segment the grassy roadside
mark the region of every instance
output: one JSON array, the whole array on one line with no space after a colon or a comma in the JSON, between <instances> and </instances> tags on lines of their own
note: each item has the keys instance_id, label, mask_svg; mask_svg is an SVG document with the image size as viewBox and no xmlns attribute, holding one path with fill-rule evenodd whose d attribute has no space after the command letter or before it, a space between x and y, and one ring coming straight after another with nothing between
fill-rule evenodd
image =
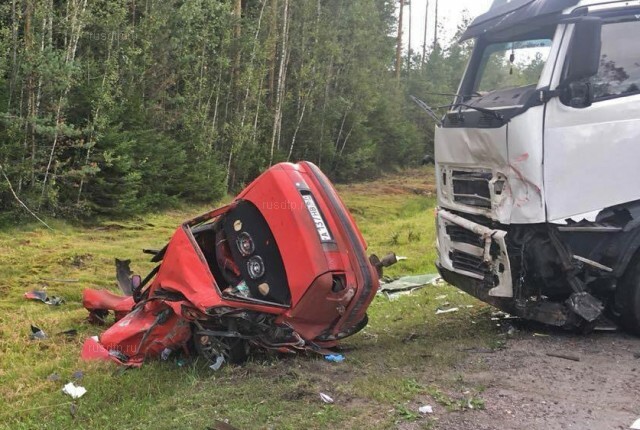
<instances>
[{"instance_id":1,"label":"grassy roadside","mask_svg":"<svg viewBox=\"0 0 640 430\"><path fill-rule=\"evenodd\" d=\"M311 356L285 357L259 356L243 367L228 366L214 373L199 361L180 368L174 361L147 363L142 369L120 372L110 363L83 363L78 356L84 339L101 331L85 322L86 312L80 304L81 292L84 287L112 288L116 292L113 263L115 257L131 259L136 273L152 269L139 250L164 244L181 221L206 209L191 208L85 228L54 222L54 233L35 226L0 231L0 428L206 428L218 420L226 420L238 428L432 428L438 416L425 418L416 413L418 405L433 404L438 412L482 405L482 387L468 386L456 365L464 356L464 349L493 347L499 339L484 305L448 286L432 287L392 301L378 296L370 309L370 325L361 333L343 343L347 360L336 365ZM388 270L389 275L432 273L435 269L432 170L407 171L375 182L338 187L369 244L369 250L380 255L392 250L410 259ZM23 292L46 287L50 295L62 295L68 302L60 308L23 300ZM87 395L74 402L60 391L78 369L85 373L79 384L87 388ZM50 337L43 341L29 341L30 323L41 327ZM435 316L435 311L445 301L462 308L461 312ZM336 400L331 406L320 402L319 392L327 393ZM56 333L75 327L78 337L70 339ZM47 379L54 373L62 378L56 382Z\"/></svg>"}]
</instances>

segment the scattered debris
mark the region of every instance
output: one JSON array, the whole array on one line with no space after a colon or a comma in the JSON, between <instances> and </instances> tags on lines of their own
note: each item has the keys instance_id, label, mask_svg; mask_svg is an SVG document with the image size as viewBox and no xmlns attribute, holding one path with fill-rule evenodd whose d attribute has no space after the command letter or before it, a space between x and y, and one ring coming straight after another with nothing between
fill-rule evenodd
<instances>
[{"instance_id":1,"label":"scattered debris","mask_svg":"<svg viewBox=\"0 0 640 430\"><path fill-rule=\"evenodd\" d=\"M447 299L448 296L446 295L442 295L438 296L434 299L437 300L443 300Z\"/></svg>"},{"instance_id":2,"label":"scattered debris","mask_svg":"<svg viewBox=\"0 0 640 430\"><path fill-rule=\"evenodd\" d=\"M87 391L84 387L80 386L76 386L73 382L70 382L63 387L62 391L72 397L73 399L77 399L83 396Z\"/></svg>"},{"instance_id":3,"label":"scattered debris","mask_svg":"<svg viewBox=\"0 0 640 430\"><path fill-rule=\"evenodd\" d=\"M75 418L77 414L77 406L75 403L71 403L70 406L70 415L73 417L71 418Z\"/></svg>"},{"instance_id":4,"label":"scattered debris","mask_svg":"<svg viewBox=\"0 0 640 430\"><path fill-rule=\"evenodd\" d=\"M630 429L635 430L640 430L640 418L634 422L630 427Z\"/></svg>"},{"instance_id":5,"label":"scattered debris","mask_svg":"<svg viewBox=\"0 0 640 430\"><path fill-rule=\"evenodd\" d=\"M76 370L72 375L73 378L77 380L79 380L83 378L84 374L84 372L80 370Z\"/></svg>"},{"instance_id":6,"label":"scattered debris","mask_svg":"<svg viewBox=\"0 0 640 430\"><path fill-rule=\"evenodd\" d=\"M207 430L238 430L238 429L232 426L227 422L216 420L213 425L214 426L208 427L207 426Z\"/></svg>"},{"instance_id":7,"label":"scattered debris","mask_svg":"<svg viewBox=\"0 0 640 430\"><path fill-rule=\"evenodd\" d=\"M24 293L25 299L32 300L40 301L46 304L54 306L58 306L66 302L62 297L53 296L49 297L45 291L41 290L34 290L29 292Z\"/></svg>"},{"instance_id":8,"label":"scattered debris","mask_svg":"<svg viewBox=\"0 0 640 430\"><path fill-rule=\"evenodd\" d=\"M213 371L217 371L221 368L225 361L225 359L223 355L218 355L216 358L215 362L210 366L209 366Z\"/></svg>"},{"instance_id":9,"label":"scattered debris","mask_svg":"<svg viewBox=\"0 0 640 430\"><path fill-rule=\"evenodd\" d=\"M115 259L116 271L116 277L118 285L125 296L132 296L133 292L133 284L131 276L134 275L130 268L131 260L121 260L117 258Z\"/></svg>"},{"instance_id":10,"label":"scattered debris","mask_svg":"<svg viewBox=\"0 0 640 430\"><path fill-rule=\"evenodd\" d=\"M447 309L445 310L439 309L436 311L436 315L452 313L460 311L459 310L458 306L453 308Z\"/></svg>"},{"instance_id":11,"label":"scattered debris","mask_svg":"<svg viewBox=\"0 0 640 430\"><path fill-rule=\"evenodd\" d=\"M383 268L389 267L398 263L399 261L408 259L405 257L400 257L396 256L394 252L388 254L381 259L376 255L374 254L369 257L369 260L371 264L376 270L381 279L383 275Z\"/></svg>"},{"instance_id":12,"label":"scattered debris","mask_svg":"<svg viewBox=\"0 0 640 430\"><path fill-rule=\"evenodd\" d=\"M81 281L77 279L56 279L44 278L41 280L45 282L60 283L78 283Z\"/></svg>"},{"instance_id":13,"label":"scattered debris","mask_svg":"<svg viewBox=\"0 0 640 430\"><path fill-rule=\"evenodd\" d=\"M38 326L31 325L31 332L30 339L33 340L42 340L47 338L47 336L44 331L37 327Z\"/></svg>"},{"instance_id":14,"label":"scattered debris","mask_svg":"<svg viewBox=\"0 0 640 430\"><path fill-rule=\"evenodd\" d=\"M171 350L172 349L166 348L162 351L161 356L161 360L165 361L168 360L169 357L173 351Z\"/></svg>"},{"instance_id":15,"label":"scattered debris","mask_svg":"<svg viewBox=\"0 0 640 430\"><path fill-rule=\"evenodd\" d=\"M411 342L419 337L417 333L413 332L411 333L403 339L402 340L403 343L407 343Z\"/></svg>"},{"instance_id":16,"label":"scattered debris","mask_svg":"<svg viewBox=\"0 0 640 430\"><path fill-rule=\"evenodd\" d=\"M56 373L53 373L47 377L47 380L51 382L56 382L60 380L61 379L60 375Z\"/></svg>"},{"instance_id":17,"label":"scattered debris","mask_svg":"<svg viewBox=\"0 0 640 430\"><path fill-rule=\"evenodd\" d=\"M57 333L58 335L62 335L66 336L70 338L76 337L78 333L77 329L71 329L67 330Z\"/></svg>"},{"instance_id":18,"label":"scattered debris","mask_svg":"<svg viewBox=\"0 0 640 430\"><path fill-rule=\"evenodd\" d=\"M579 357L571 355L562 354L556 353L546 353L547 356L559 358L567 360L579 362L581 361Z\"/></svg>"},{"instance_id":19,"label":"scattered debris","mask_svg":"<svg viewBox=\"0 0 640 430\"><path fill-rule=\"evenodd\" d=\"M494 349L486 348L467 348L463 350L466 352L482 354L492 354L496 352Z\"/></svg>"},{"instance_id":20,"label":"scattered debris","mask_svg":"<svg viewBox=\"0 0 640 430\"><path fill-rule=\"evenodd\" d=\"M320 397L323 402L329 404L330 404L334 403L334 399L328 395L324 393L320 393Z\"/></svg>"},{"instance_id":21,"label":"scattered debris","mask_svg":"<svg viewBox=\"0 0 640 430\"><path fill-rule=\"evenodd\" d=\"M418 409L421 414L431 414L435 411L433 411L433 407L430 405L426 405L419 407L419 409Z\"/></svg>"},{"instance_id":22,"label":"scattered debris","mask_svg":"<svg viewBox=\"0 0 640 430\"><path fill-rule=\"evenodd\" d=\"M402 277L396 280L389 282L381 283L379 291L389 296L402 293L406 294L410 294L415 290L424 288L428 286L433 285L442 278L436 274L428 274L426 275L410 276Z\"/></svg>"},{"instance_id":23,"label":"scattered debris","mask_svg":"<svg viewBox=\"0 0 640 430\"><path fill-rule=\"evenodd\" d=\"M340 363L344 361L345 359L346 358L342 355L338 354L330 354L332 355L328 355L324 356L325 360L329 361L330 362Z\"/></svg>"}]
</instances>

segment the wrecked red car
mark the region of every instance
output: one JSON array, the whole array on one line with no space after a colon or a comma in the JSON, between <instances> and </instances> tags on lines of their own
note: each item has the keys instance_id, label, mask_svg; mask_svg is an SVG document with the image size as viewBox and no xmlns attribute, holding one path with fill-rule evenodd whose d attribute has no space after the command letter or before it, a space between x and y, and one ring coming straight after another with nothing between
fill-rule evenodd
<instances>
[{"instance_id":1,"label":"wrecked red car","mask_svg":"<svg viewBox=\"0 0 640 430\"><path fill-rule=\"evenodd\" d=\"M118 296L106 291L84 290L82 303L90 312L90 321L102 322L110 311L114 311L117 321L98 338L88 339L83 349L83 358L108 358L125 365L139 365L147 358L158 356L167 350L194 350L213 362L243 362L252 348L291 352L309 350L321 352L335 346L337 342L360 331L367 323L366 311L379 287L377 260L372 264L365 254L366 244L354 221L325 175L312 162L284 163L272 167L251 184L230 204L184 223L175 233L166 247L156 252L152 260L160 264L144 279L133 275L124 289L130 296Z\"/></svg>"}]
</instances>

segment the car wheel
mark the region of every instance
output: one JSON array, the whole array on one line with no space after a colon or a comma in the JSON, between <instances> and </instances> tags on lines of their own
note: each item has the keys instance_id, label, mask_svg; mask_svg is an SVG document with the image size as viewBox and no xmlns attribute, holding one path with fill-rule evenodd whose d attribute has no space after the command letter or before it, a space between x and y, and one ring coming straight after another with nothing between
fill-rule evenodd
<instances>
[{"instance_id":1,"label":"car wheel","mask_svg":"<svg viewBox=\"0 0 640 430\"><path fill-rule=\"evenodd\" d=\"M232 364L241 364L247 361L249 354L249 343L244 339L225 337L215 337L196 333L194 337L195 348L199 355L205 358L211 363L215 363L218 356L223 355L226 361Z\"/></svg>"},{"instance_id":2,"label":"car wheel","mask_svg":"<svg viewBox=\"0 0 640 430\"><path fill-rule=\"evenodd\" d=\"M616 299L619 306L620 314L619 320L622 326L628 331L640 336L640 255L630 263L619 287L620 289Z\"/></svg>"}]
</instances>

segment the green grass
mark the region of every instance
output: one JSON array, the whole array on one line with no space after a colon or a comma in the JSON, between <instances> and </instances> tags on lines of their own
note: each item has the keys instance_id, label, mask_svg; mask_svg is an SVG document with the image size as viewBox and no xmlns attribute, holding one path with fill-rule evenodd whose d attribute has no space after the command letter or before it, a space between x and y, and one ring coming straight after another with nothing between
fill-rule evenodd
<instances>
[{"instance_id":1,"label":"green grass","mask_svg":"<svg viewBox=\"0 0 640 430\"><path fill-rule=\"evenodd\" d=\"M243 367L228 366L214 373L200 360L180 368L173 360L150 362L138 370L119 371L112 363L81 362L79 355L83 339L102 330L85 322L86 313L80 302L83 287L116 289L113 258L132 259L134 271L145 273L152 268L141 248L163 246L181 221L206 210L200 207L149 215L136 219L80 227L53 221L54 232L32 225L0 231L0 428L206 428L223 419L240 429L255 428L297 429L302 428L389 428L403 422L415 421L430 429L434 422L417 414L417 407L427 402L452 411L482 406L481 387L467 386L454 367L465 357L464 349L496 345L497 333L484 305L448 286L430 287L392 301L378 296L370 308L370 324L364 331L342 343L347 360L340 364L327 363L315 356L280 357L269 355L257 356ZM339 187L340 193L354 215L372 252L382 255L391 250L410 258L388 270L387 275L434 273L435 252L432 170L415 170L370 183ZM68 302L58 308L23 300L23 293L35 288L46 288L49 294L63 296ZM88 389L87 394L75 402L60 391L76 369L85 371L80 384ZM435 310L444 302L435 298L445 293L450 304L462 306L461 312L435 316ZM50 337L43 341L29 341L30 324L39 325ZM56 333L73 328L79 331L77 338L68 339ZM336 402L330 406L321 402L319 392L331 395ZM60 375L60 381L50 381L46 378L53 373ZM69 411L74 402L75 416ZM64 283L55 280L78 281Z\"/></svg>"}]
</instances>

